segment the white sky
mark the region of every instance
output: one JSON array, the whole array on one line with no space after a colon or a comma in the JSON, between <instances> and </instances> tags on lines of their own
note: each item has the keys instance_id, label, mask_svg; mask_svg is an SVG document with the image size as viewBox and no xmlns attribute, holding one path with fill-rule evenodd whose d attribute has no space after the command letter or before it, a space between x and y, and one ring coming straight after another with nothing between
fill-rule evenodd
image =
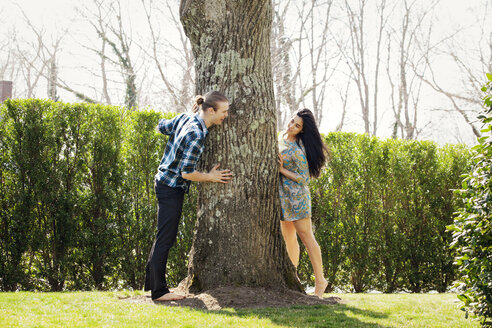
<instances>
[{"instance_id":1,"label":"white sky","mask_svg":"<svg viewBox=\"0 0 492 328\"><path fill-rule=\"evenodd\" d=\"M72 49L63 49L63 51L71 54L62 64L68 72L72 67L72 74L80 77L80 85L93 83L88 75L80 71L79 62L84 61L76 53L81 41L85 39L97 42L92 29L77 13L75 7L90 1L84 0L0 0L0 34L15 27L19 39L32 40L32 34L22 18L19 6L36 26L45 26L47 34L61 34L63 29L69 29L70 41L64 45L74 44ZM477 30L471 27L477 20L477 5L483 5L483 0L441 0L437 8L434 20L437 34L445 35L460 27L466 28L465 39L473 44L474 40L478 40ZM470 144L474 144L474 137L459 116L441 112L435 112L428 110L425 115L427 120L431 120L437 128L431 128L423 132L422 139L429 139L442 143L450 142L455 143L461 141ZM132 28L134 36L139 37L139 29L146 29L146 23L142 13L140 0L121 0L127 4L126 9L132 18ZM451 67L451 63L444 60L434 64L442 80L452 87L457 78L456 73ZM346 131L363 132L359 111L355 108L347 122ZM338 122L338 112L334 109L327 109L331 119L324 121L321 127L322 132L332 131ZM435 93L428 92L423 95L425 104L429 108L441 106L442 98L437 97ZM391 130L387 125L391 125L392 113L388 111L382 119L380 137L389 136ZM76 101L72 95L59 90L63 101ZM169 31L169 22L159 22L161 31ZM177 12L179 0L170 0ZM357 108L357 99L351 105Z\"/></svg>"}]
</instances>

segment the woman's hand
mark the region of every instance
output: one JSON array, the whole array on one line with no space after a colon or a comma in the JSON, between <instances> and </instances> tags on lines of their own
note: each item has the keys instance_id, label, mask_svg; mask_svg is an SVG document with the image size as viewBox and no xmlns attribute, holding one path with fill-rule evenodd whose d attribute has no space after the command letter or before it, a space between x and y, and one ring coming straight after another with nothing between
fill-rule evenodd
<instances>
[{"instance_id":1,"label":"woman's hand","mask_svg":"<svg viewBox=\"0 0 492 328\"><path fill-rule=\"evenodd\" d=\"M279 170L280 169L283 167L283 158L281 154L279 152L278 157Z\"/></svg>"}]
</instances>

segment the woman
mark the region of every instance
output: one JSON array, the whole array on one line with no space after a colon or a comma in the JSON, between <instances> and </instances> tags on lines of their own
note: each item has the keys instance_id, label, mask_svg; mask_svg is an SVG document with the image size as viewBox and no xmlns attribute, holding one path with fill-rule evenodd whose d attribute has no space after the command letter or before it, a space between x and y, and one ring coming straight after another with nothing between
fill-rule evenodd
<instances>
[{"instance_id":1,"label":"woman","mask_svg":"<svg viewBox=\"0 0 492 328\"><path fill-rule=\"evenodd\" d=\"M281 229L289 257L297 269L300 251L297 239L297 233L306 247L315 275L315 294L321 299L327 286L327 282L323 274L321 251L313 233L311 218L311 198L308 184L310 176L314 178L318 177L326 160L326 148L323 143L312 113L309 109L301 109L294 115L289 123L288 128L279 135L279 160L280 182L279 189L282 213Z\"/></svg>"}]
</instances>

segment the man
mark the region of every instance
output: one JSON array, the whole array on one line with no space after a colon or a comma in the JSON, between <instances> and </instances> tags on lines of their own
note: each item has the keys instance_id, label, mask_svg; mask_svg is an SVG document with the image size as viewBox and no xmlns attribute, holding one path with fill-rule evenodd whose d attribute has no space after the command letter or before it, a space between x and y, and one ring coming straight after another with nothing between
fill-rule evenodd
<instances>
[{"instance_id":1,"label":"man","mask_svg":"<svg viewBox=\"0 0 492 328\"><path fill-rule=\"evenodd\" d=\"M208 133L208 128L214 125L220 125L228 115L229 103L226 97L218 91L212 91L203 96L197 96L193 108L194 114L182 114L170 120L161 119L157 127L158 131L170 137L165 149L164 155L158 168L158 172L155 177L155 190L158 201L158 222L156 239L151 250L146 270L145 290L151 290L152 301L165 301L178 300L185 297L169 291L165 277L168 253L176 239L183 203L184 193L188 192L191 181L206 182L227 183L232 177L230 170L218 170L219 164L215 165L210 172L206 173L196 171L196 166L204 147L205 139Z\"/></svg>"}]
</instances>

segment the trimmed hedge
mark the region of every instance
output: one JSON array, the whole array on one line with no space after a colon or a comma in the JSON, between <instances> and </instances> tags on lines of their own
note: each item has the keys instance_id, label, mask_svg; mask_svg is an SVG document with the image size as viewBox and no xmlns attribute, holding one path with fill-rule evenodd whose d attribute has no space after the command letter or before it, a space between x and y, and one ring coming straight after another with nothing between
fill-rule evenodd
<instances>
[{"instance_id":1,"label":"trimmed hedge","mask_svg":"<svg viewBox=\"0 0 492 328\"><path fill-rule=\"evenodd\" d=\"M127 111L117 107L86 104L68 104L39 100L7 100L0 109L1 188L0 209L0 285L2 290L63 290L107 289L123 287L138 289L142 288L146 262L153 238L156 224L156 205L153 187L153 178L166 141L155 130L156 122L164 115L151 111ZM177 247L170 256L182 258L183 251ZM185 245L191 244L187 235Z\"/></svg>"},{"instance_id":2,"label":"trimmed hedge","mask_svg":"<svg viewBox=\"0 0 492 328\"><path fill-rule=\"evenodd\" d=\"M386 140L350 133L330 133L324 138L331 151L331 159L325 172L319 179L311 181L315 235L321 247L329 288L337 287L356 292L362 292L373 289L389 292L404 290L414 292L433 290L444 292L455 278L456 272L453 262L453 254L449 247L451 236L445 227L452 222L458 200L451 191L460 185L460 177L469 167L470 157L468 149L461 145L439 147L434 143L426 141ZM308 258L304 254L301 273L303 280L314 283Z\"/></svg>"},{"instance_id":3,"label":"trimmed hedge","mask_svg":"<svg viewBox=\"0 0 492 328\"><path fill-rule=\"evenodd\" d=\"M68 104L39 100L8 100L0 108L0 290L77 290L125 288L142 289L146 262L154 235L156 220L156 204L153 188L153 177L167 140L154 130L158 120L165 115L150 110L130 111L117 107L87 104ZM315 233L322 249L326 275L332 287L360 292L375 288L387 292L406 290L417 292L433 289L444 291L457 276L450 247L451 234L445 230L458 206L452 191L460 185L460 175L468 170L471 155L464 145L440 147L430 142L385 140L347 133L331 133L324 137L331 150L331 161L321 177L311 182ZM196 219L196 189L192 188L185 201L177 243L171 250L168 266L170 284L177 284L187 274L187 258ZM299 266L299 276L310 285L313 281L312 269L304 251Z\"/></svg>"}]
</instances>

